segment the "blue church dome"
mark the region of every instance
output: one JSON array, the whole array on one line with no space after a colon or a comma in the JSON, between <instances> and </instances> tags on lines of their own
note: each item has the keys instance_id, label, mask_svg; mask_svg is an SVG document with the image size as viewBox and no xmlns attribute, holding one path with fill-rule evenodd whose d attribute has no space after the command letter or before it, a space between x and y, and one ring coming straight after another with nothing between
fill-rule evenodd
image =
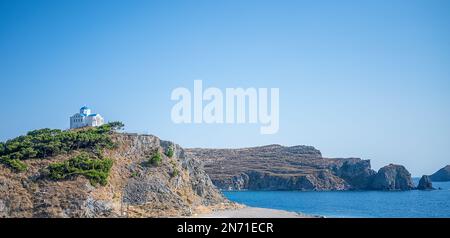
<instances>
[{"instance_id":1,"label":"blue church dome","mask_svg":"<svg viewBox=\"0 0 450 238\"><path fill-rule=\"evenodd\" d=\"M81 106L79 113L74 114L70 119L70 129L80 128L85 127L95 127L100 126L104 124L104 118L99 114L95 113L91 113L91 109L87 106L83 106L82 108Z\"/></svg>"}]
</instances>

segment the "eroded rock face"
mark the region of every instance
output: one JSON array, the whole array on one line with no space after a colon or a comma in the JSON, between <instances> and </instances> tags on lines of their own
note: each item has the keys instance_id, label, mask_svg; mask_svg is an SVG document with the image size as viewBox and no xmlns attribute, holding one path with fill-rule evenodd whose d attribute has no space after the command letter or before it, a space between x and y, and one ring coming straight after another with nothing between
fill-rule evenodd
<instances>
[{"instance_id":1,"label":"eroded rock face","mask_svg":"<svg viewBox=\"0 0 450 238\"><path fill-rule=\"evenodd\" d=\"M286 147L278 145L271 145L267 146L238 149L186 149L186 153L193 157L197 158L205 163L205 169L210 176L214 184L218 187L225 190L285 190L318 191L336 190L365 189L370 185L372 177L376 172L370 168L370 161L357 158L337 159L333 159L323 158L320 151L310 146L300 146Z\"/></svg>"},{"instance_id":2,"label":"eroded rock face","mask_svg":"<svg viewBox=\"0 0 450 238\"><path fill-rule=\"evenodd\" d=\"M412 180L411 175L404 166L391 164L380 169L376 175L374 175L371 186L371 189L378 190L411 190L415 188Z\"/></svg>"},{"instance_id":3,"label":"eroded rock face","mask_svg":"<svg viewBox=\"0 0 450 238\"><path fill-rule=\"evenodd\" d=\"M351 187L344 180L332 174L328 171L319 171L312 174L295 176L288 175L284 175L265 173L261 173L257 171L249 171L248 173L249 181L246 188L250 190L288 190L311 191L345 190Z\"/></svg>"},{"instance_id":4,"label":"eroded rock face","mask_svg":"<svg viewBox=\"0 0 450 238\"><path fill-rule=\"evenodd\" d=\"M286 147L278 145L270 145L259 147L236 149L186 149L186 153L204 162L206 171L210 176L214 184L221 189L228 190L289 190L312 191L347 190L408 190L414 188L409 172L402 166L388 166L382 169L378 173L371 169L370 161L357 158L323 158L320 151L310 146L302 146Z\"/></svg>"},{"instance_id":5,"label":"eroded rock face","mask_svg":"<svg viewBox=\"0 0 450 238\"><path fill-rule=\"evenodd\" d=\"M341 163L337 163L333 166L331 166L331 171L337 176L345 180L349 184L351 189L360 190L368 189L370 186L373 178L376 173L375 171L371 169L370 160L357 160L353 159L351 160L345 160Z\"/></svg>"},{"instance_id":6,"label":"eroded rock face","mask_svg":"<svg viewBox=\"0 0 450 238\"><path fill-rule=\"evenodd\" d=\"M434 189L432 185L432 182L429 176L425 175L423 175L419 182L417 189L422 190L432 190Z\"/></svg>"},{"instance_id":7,"label":"eroded rock face","mask_svg":"<svg viewBox=\"0 0 450 238\"><path fill-rule=\"evenodd\" d=\"M114 134L113 138L118 144L118 148L105 151L105 156L114 160L107 186L92 186L87 179L81 176L61 181L53 181L43 176L41 171L51 163L67 160L72 155L63 155L47 159L34 159L25 161L30 169L23 173L14 173L4 166L0 164L0 217L174 217L191 215L197 207L212 206L228 202L215 187L204 170L202 163L185 155L183 148L168 141L162 141L157 137L149 135L123 134ZM143 166L149 157L158 150L164 156L160 166ZM175 153L171 159L163 154L169 146L173 146Z\"/></svg>"},{"instance_id":8,"label":"eroded rock face","mask_svg":"<svg viewBox=\"0 0 450 238\"><path fill-rule=\"evenodd\" d=\"M431 175L430 178L432 181L441 182L450 181L450 165L448 165Z\"/></svg>"}]
</instances>

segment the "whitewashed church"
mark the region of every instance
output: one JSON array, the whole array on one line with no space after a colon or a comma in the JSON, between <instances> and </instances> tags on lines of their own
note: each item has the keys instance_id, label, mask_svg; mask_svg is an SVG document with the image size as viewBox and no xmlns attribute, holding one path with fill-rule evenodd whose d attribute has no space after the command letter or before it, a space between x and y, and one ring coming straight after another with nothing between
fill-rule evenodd
<instances>
[{"instance_id":1,"label":"whitewashed church","mask_svg":"<svg viewBox=\"0 0 450 238\"><path fill-rule=\"evenodd\" d=\"M104 118L99 114L92 114L90 109L88 107L84 106L80 109L80 112L75 114L71 117L70 118L70 129L80 128L83 127L93 127L100 126L104 124Z\"/></svg>"}]
</instances>

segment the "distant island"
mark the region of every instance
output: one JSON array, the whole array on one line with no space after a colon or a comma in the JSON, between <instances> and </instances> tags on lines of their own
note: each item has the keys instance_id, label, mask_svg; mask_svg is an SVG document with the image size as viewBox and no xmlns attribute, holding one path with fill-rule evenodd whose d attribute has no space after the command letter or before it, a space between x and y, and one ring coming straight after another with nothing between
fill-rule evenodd
<instances>
[{"instance_id":1,"label":"distant island","mask_svg":"<svg viewBox=\"0 0 450 238\"><path fill-rule=\"evenodd\" d=\"M430 176L431 180L437 182L441 182L450 181L450 165L448 165L433 174Z\"/></svg>"}]
</instances>

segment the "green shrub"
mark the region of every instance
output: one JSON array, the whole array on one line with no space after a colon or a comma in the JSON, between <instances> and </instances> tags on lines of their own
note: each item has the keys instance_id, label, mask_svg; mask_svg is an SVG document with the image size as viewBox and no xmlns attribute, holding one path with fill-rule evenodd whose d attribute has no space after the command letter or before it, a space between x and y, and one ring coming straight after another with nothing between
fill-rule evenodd
<instances>
[{"instance_id":1,"label":"green shrub","mask_svg":"<svg viewBox=\"0 0 450 238\"><path fill-rule=\"evenodd\" d=\"M0 155L2 155L5 151L5 143L1 142L0 143Z\"/></svg>"},{"instance_id":2,"label":"green shrub","mask_svg":"<svg viewBox=\"0 0 450 238\"><path fill-rule=\"evenodd\" d=\"M8 159L4 157L1 157L0 159L0 163L2 163L6 165L15 171L19 172L23 172L27 170L27 165L23 162L17 159Z\"/></svg>"},{"instance_id":3,"label":"green shrub","mask_svg":"<svg viewBox=\"0 0 450 238\"><path fill-rule=\"evenodd\" d=\"M166 156L170 158L172 158L174 154L174 149L172 145L170 145L167 150L166 152Z\"/></svg>"},{"instance_id":4,"label":"green shrub","mask_svg":"<svg viewBox=\"0 0 450 238\"><path fill-rule=\"evenodd\" d=\"M132 176L134 178L139 176L140 175L136 172L132 172L131 174L131 178Z\"/></svg>"},{"instance_id":5,"label":"green shrub","mask_svg":"<svg viewBox=\"0 0 450 238\"><path fill-rule=\"evenodd\" d=\"M78 130L68 130L64 131L56 129L43 129L30 131L25 135L0 143L0 162L18 170L16 171L23 171L24 166L20 165L17 160L22 160L36 158L45 158L72 151L81 149L90 150L101 156L103 149L108 148L114 148L115 146L110 136L111 132L123 128L124 124L120 122L112 122L98 127L91 127ZM19 170L15 168L22 168Z\"/></svg>"},{"instance_id":6,"label":"green shrub","mask_svg":"<svg viewBox=\"0 0 450 238\"><path fill-rule=\"evenodd\" d=\"M148 161L147 164L149 165L158 166L160 165L162 161L162 157L161 153L157 152L156 153L156 154L151 157Z\"/></svg>"},{"instance_id":7,"label":"green shrub","mask_svg":"<svg viewBox=\"0 0 450 238\"><path fill-rule=\"evenodd\" d=\"M171 179L172 178L179 176L180 172L177 167L177 165L175 161L173 160L171 160L170 163L172 167Z\"/></svg>"},{"instance_id":8,"label":"green shrub","mask_svg":"<svg viewBox=\"0 0 450 238\"><path fill-rule=\"evenodd\" d=\"M180 173L180 172L177 168L173 168L173 171L171 175L173 177L177 177Z\"/></svg>"},{"instance_id":9,"label":"green shrub","mask_svg":"<svg viewBox=\"0 0 450 238\"><path fill-rule=\"evenodd\" d=\"M125 126L124 123L123 123L119 121L113 121L115 122L110 122L106 125L109 125L112 130L122 130L124 127Z\"/></svg>"},{"instance_id":10,"label":"green shrub","mask_svg":"<svg viewBox=\"0 0 450 238\"><path fill-rule=\"evenodd\" d=\"M104 158L106 159L91 158L87 153L83 153L63 162L55 163L49 165L48 168L50 178L56 180L66 179L70 178L74 176L80 175L84 176L89 179L92 185L100 184L102 185L106 185L108 176L113 163L111 159Z\"/></svg>"}]
</instances>

